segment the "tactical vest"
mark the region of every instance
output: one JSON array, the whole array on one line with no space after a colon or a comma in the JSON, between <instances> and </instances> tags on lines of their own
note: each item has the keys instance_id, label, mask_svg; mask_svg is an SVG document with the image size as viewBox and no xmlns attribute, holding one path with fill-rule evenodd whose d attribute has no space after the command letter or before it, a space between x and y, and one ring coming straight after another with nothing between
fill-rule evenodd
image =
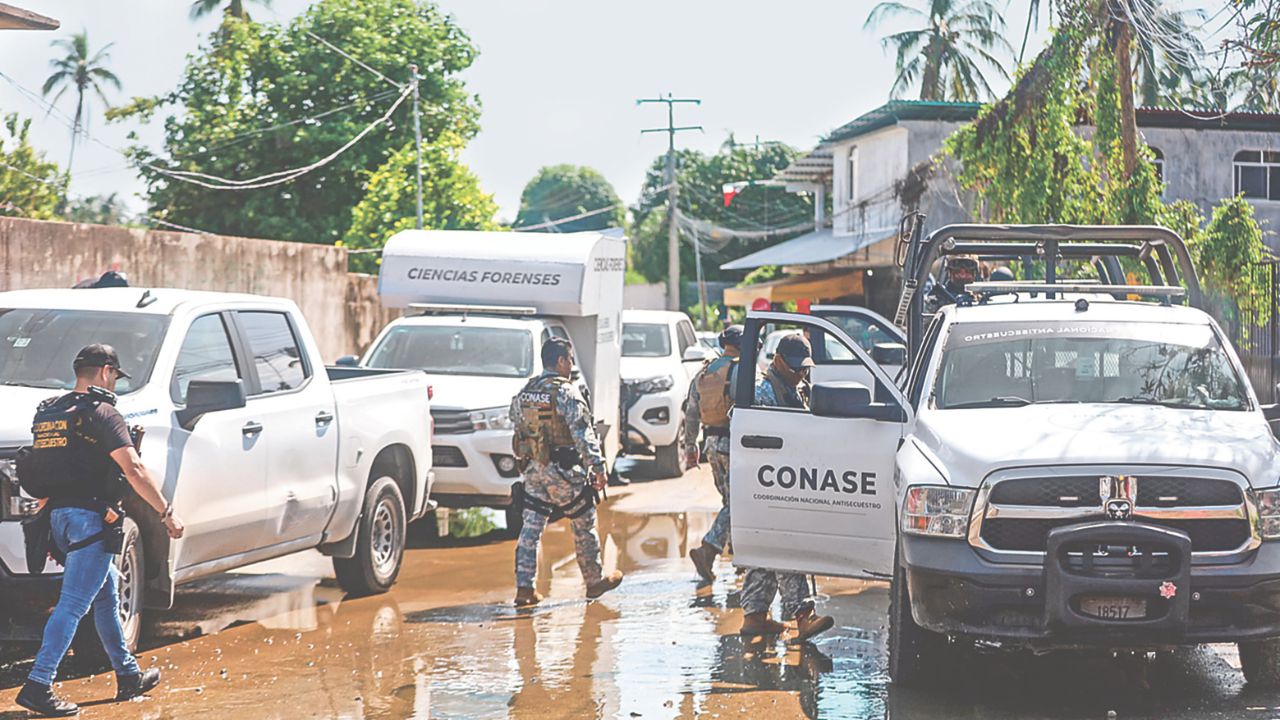
<instances>
[{"instance_id":1,"label":"tactical vest","mask_svg":"<svg viewBox=\"0 0 1280 720\"><path fill-rule=\"evenodd\" d=\"M773 372L766 373L766 379L772 387L775 396L782 407L798 407L802 409L808 409L808 395L806 383L802 383L794 389L789 387ZM797 406L786 404L790 397L798 398L801 405Z\"/></svg>"},{"instance_id":2,"label":"tactical vest","mask_svg":"<svg viewBox=\"0 0 1280 720\"><path fill-rule=\"evenodd\" d=\"M520 409L519 416L516 420L512 446L516 456L523 461L549 465L557 448L573 447L574 440L567 421L559 412L555 398L561 388L570 384L570 379L557 376L549 377L541 376L531 380L517 396Z\"/></svg>"},{"instance_id":3,"label":"tactical vest","mask_svg":"<svg viewBox=\"0 0 1280 720\"><path fill-rule=\"evenodd\" d=\"M699 395L699 417L703 426L721 428L729 425L729 412L733 405L731 395L730 380L733 369L737 366L737 358L721 357L707 364L696 380L696 385Z\"/></svg>"},{"instance_id":4,"label":"tactical vest","mask_svg":"<svg viewBox=\"0 0 1280 720\"><path fill-rule=\"evenodd\" d=\"M28 448L20 448L17 458L17 469L20 486L31 497L41 499L72 491L84 491L82 485L87 482L98 482L104 469L89 450L89 442L83 436L84 417L103 402L111 402L114 398L101 391L97 393L72 393L42 402L38 407L32 426L33 444Z\"/></svg>"}]
</instances>

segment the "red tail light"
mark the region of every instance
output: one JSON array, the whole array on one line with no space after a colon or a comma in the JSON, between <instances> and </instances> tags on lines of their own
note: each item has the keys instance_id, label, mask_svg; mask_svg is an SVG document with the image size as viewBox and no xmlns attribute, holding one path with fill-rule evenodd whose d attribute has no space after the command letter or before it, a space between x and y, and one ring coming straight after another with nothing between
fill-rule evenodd
<instances>
[{"instance_id":1,"label":"red tail light","mask_svg":"<svg viewBox=\"0 0 1280 720\"><path fill-rule=\"evenodd\" d=\"M434 386L429 384L427 389L428 399L430 400L434 400Z\"/></svg>"}]
</instances>

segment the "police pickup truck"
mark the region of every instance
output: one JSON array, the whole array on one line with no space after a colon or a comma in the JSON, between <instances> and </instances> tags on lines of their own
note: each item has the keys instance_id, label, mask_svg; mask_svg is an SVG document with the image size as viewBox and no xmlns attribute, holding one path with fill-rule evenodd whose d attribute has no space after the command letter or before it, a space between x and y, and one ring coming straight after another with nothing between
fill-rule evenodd
<instances>
[{"instance_id":1,"label":"police pickup truck","mask_svg":"<svg viewBox=\"0 0 1280 720\"><path fill-rule=\"evenodd\" d=\"M1260 405L1238 357L1213 319L1201 309L1199 282L1180 238L1156 227L948 226L904 248L909 372L898 382L836 323L819 317L773 313L749 314L742 346L750 351L767 323L806 331L818 360L809 411L752 406L755 357L743 357L731 426L735 563L817 574L890 579L889 675L899 685L926 681L965 643L1042 650L1081 648L1150 650L1212 642L1238 642L1245 677L1260 686L1280 682L1280 447L1267 424L1277 409ZM970 254L1041 270L1043 281L973 284L963 301L925 317L918 294L933 264L948 254ZM838 379L839 365L822 366L832 344L856 358L856 370L872 372L873 384ZM1146 272L1150 285L1127 285L1126 274Z\"/></svg>"},{"instance_id":2,"label":"police pickup truck","mask_svg":"<svg viewBox=\"0 0 1280 720\"><path fill-rule=\"evenodd\" d=\"M393 584L401 566L407 523L430 509L431 458L428 378L420 372L341 368L326 369L304 319L291 301L266 297L165 289L92 289L0 292L0 506L0 641L36 639L55 598L60 568L41 559L29 566L21 522L35 512L35 503L21 494L12 458L20 446L31 444L31 423L37 403L73 387L72 360L80 347L97 341L114 345L131 379L120 381L118 407L130 424L144 427L141 455L186 525L185 537L170 542L154 510L128 502L120 593L127 638L136 643L143 607L170 607L175 585L300 550L315 548L332 557L339 584L357 594L383 592Z\"/></svg>"}]
</instances>

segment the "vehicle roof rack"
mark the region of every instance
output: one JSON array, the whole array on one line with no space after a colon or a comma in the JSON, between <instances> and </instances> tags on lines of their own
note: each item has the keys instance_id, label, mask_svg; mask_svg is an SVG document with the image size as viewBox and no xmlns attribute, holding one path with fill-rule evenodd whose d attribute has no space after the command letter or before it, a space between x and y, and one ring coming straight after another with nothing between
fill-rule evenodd
<instances>
[{"instance_id":1,"label":"vehicle roof rack","mask_svg":"<svg viewBox=\"0 0 1280 720\"><path fill-rule=\"evenodd\" d=\"M409 303L408 307L425 315L438 314L460 314L464 315L477 314L523 316L529 316L537 314L537 309L530 306L478 305L462 304L415 303Z\"/></svg>"},{"instance_id":2,"label":"vehicle roof rack","mask_svg":"<svg viewBox=\"0 0 1280 720\"><path fill-rule=\"evenodd\" d=\"M992 282L977 282L966 285L966 290L979 298L979 302L983 302L995 295L1021 293L1103 294L1118 297L1132 295L1144 298L1160 299L1162 305L1170 305L1173 298L1185 297L1187 293L1186 288L1169 286L1129 285L1115 285L1086 280L1052 284L1032 281Z\"/></svg>"}]
</instances>

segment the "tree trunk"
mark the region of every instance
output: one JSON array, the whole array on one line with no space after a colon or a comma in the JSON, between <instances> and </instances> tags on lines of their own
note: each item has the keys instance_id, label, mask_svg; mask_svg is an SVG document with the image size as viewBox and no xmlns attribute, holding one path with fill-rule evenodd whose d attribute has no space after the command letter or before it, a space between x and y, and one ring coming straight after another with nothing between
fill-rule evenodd
<instances>
[{"instance_id":1,"label":"tree trunk","mask_svg":"<svg viewBox=\"0 0 1280 720\"><path fill-rule=\"evenodd\" d=\"M924 49L925 65L921 80L921 101L944 101L940 88L941 65L942 57L942 41L935 36Z\"/></svg>"},{"instance_id":2,"label":"tree trunk","mask_svg":"<svg viewBox=\"0 0 1280 720\"><path fill-rule=\"evenodd\" d=\"M1128 0L1115 0L1114 10L1112 14L1113 32L1111 33L1116 60L1116 81L1120 104L1120 116L1124 179L1127 182L1133 175L1138 165L1138 139L1134 98L1132 50L1133 28L1126 19L1125 11L1115 6Z\"/></svg>"}]
</instances>

